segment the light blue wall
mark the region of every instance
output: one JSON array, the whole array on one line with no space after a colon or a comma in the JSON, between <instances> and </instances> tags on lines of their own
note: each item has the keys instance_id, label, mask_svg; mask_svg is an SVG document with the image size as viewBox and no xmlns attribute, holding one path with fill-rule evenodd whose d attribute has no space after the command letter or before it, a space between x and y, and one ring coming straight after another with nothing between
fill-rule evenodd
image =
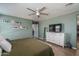
<instances>
[{"instance_id":1,"label":"light blue wall","mask_svg":"<svg viewBox=\"0 0 79 59\"><path fill-rule=\"evenodd\" d=\"M4 15L0 15L0 35L5 36L3 37L8 38L12 40L15 39L23 38L32 37L32 21L30 20L17 17ZM15 20L17 22L21 22L23 26L24 24L25 28L26 29L19 29L13 28L11 23L10 22L11 20ZM3 21L5 22L2 21L5 20L9 22L7 22Z\"/></svg>"},{"instance_id":2,"label":"light blue wall","mask_svg":"<svg viewBox=\"0 0 79 59\"><path fill-rule=\"evenodd\" d=\"M63 32L67 34L67 39L69 39L73 47L76 47L76 42L77 32L76 28L77 30L76 26L77 27L76 21L77 23L76 18L77 14L79 14L79 12L77 12L67 15L65 15L53 18L43 21L40 21L39 29L40 33L39 36L40 34L40 38L43 38L44 32L44 27L47 27L47 31L49 31L49 24L55 24L62 23L64 25Z\"/></svg>"}]
</instances>

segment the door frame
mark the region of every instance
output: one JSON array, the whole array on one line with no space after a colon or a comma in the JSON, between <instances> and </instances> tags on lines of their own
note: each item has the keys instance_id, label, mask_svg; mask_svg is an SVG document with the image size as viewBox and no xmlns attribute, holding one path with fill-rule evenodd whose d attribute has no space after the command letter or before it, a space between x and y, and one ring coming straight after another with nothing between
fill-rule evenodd
<instances>
[{"instance_id":1,"label":"door frame","mask_svg":"<svg viewBox=\"0 0 79 59\"><path fill-rule=\"evenodd\" d=\"M77 35L77 22L79 14L76 14L76 48L78 48L77 43L78 36Z\"/></svg>"}]
</instances>

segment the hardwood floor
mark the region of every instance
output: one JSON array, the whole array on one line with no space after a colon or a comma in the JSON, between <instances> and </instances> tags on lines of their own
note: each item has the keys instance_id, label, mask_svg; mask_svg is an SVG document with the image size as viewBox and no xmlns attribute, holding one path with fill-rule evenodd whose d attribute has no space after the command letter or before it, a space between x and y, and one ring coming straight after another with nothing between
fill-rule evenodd
<instances>
[{"instance_id":1,"label":"hardwood floor","mask_svg":"<svg viewBox=\"0 0 79 59\"><path fill-rule=\"evenodd\" d=\"M51 46L55 54L55 56L72 56L76 55L76 50L71 49L67 48L64 48L60 46L53 44L51 44Z\"/></svg>"},{"instance_id":2,"label":"hardwood floor","mask_svg":"<svg viewBox=\"0 0 79 59\"><path fill-rule=\"evenodd\" d=\"M52 49L55 55L55 56L79 56L79 45L78 45L78 49L75 50L74 49L70 49L70 48L63 48L64 47L59 46L52 43L47 43L46 41L45 44L49 45L50 47L52 47ZM79 44L79 43L78 44Z\"/></svg>"}]
</instances>

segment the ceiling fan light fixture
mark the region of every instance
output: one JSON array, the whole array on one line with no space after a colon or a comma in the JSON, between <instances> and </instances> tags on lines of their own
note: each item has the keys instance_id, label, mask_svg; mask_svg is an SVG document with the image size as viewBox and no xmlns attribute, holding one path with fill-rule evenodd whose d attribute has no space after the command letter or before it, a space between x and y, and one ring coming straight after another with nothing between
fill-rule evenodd
<instances>
[{"instance_id":1,"label":"ceiling fan light fixture","mask_svg":"<svg viewBox=\"0 0 79 59\"><path fill-rule=\"evenodd\" d=\"M40 15L40 13L38 12L36 12L36 15Z\"/></svg>"}]
</instances>

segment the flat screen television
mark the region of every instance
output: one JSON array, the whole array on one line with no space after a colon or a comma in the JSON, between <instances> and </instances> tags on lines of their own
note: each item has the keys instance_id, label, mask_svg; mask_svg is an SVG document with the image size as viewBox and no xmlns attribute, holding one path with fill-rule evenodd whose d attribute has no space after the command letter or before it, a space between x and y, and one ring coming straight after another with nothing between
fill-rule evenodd
<instances>
[{"instance_id":1,"label":"flat screen television","mask_svg":"<svg viewBox=\"0 0 79 59\"><path fill-rule=\"evenodd\" d=\"M50 25L49 26L49 32L62 32L62 24L52 24Z\"/></svg>"}]
</instances>

